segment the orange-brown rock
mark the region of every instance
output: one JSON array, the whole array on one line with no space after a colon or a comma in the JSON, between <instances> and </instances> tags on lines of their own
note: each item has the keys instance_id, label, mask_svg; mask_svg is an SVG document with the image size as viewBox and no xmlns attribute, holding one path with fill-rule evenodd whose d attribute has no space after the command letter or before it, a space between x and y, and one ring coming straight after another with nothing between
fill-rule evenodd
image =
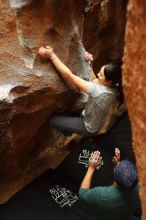
<instances>
[{"instance_id":1,"label":"orange-brown rock","mask_svg":"<svg viewBox=\"0 0 146 220\"><path fill-rule=\"evenodd\" d=\"M49 129L45 123L48 117L54 112L62 112L69 108L73 105L75 98L75 91L70 88L58 75L50 62L40 60L37 55L38 48L43 45L49 44L53 46L56 52L66 64L68 64L73 71L76 66L76 72L81 73L83 70L88 71L88 66L85 62L83 56L84 49L81 40L80 33L82 29L82 25L83 21L82 12L85 6L85 2L81 0L76 5L74 1L52 1L48 0L44 1L23 0L19 1L15 0L11 0L11 9L8 0L4 0L0 5L0 15L2 19L0 21L1 28L0 37L0 43L1 47L0 54L0 67L1 71L0 76L0 147L0 203L5 201L28 182L50 167L55 166L59 157L58 152L55 159L54 154L56 144Z\"/></svg>"},{"instance_id":2,"label":"orange-brown rock","mask_svg":"<svg viewBox=\"0 0 146 220\"><path fill-rule=\"evenodd\" d=\"M95 59L94 66L95 70L97 71L100 69L101 65L104 65L111 62L117 62L121 63L123 54L124 40L125 29L126 17L126 10L127 0L103 0L105 1L100 1L100 5L98 1L94 2L93 7L85 15L84 28L84 32L83 39L85 47L88 50L93 54Z\"/></svg>"},{"instance_id":3,"label":"orange-brown rock","mask_svg":"<svg viewBox=\"0 0 146 220\"><path fill-rule=\"evenodd\" d=\"M126 30L125 44L124 63L124 79L123 81L128 109L132 125L133 140L133 144L135 153L137 160L138 170L140 179L141 187L141 194L143 210L143 220L146 220L146 199L145 195L146 189L146 170L145 172L146 164L146 105L146 63L145 59L146 55L146 46L145 42L146 36L146 3L145 1L130 0L128 6L128 10Z\"/></svg>"}]
</instances>

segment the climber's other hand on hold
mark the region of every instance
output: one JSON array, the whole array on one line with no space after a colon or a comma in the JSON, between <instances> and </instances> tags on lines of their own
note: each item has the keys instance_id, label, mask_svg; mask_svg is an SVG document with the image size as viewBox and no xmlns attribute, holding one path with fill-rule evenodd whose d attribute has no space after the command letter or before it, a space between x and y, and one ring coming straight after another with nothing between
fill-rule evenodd
<instances>
[{"instance_id":1,"label":"climber's other hand on hold","mask_svg":"<svg viewBox=\"0 0 146 220\"><path fill-rule=\"evenodd\" d=\"M85 61L89 62L93 62L93 55L89 53L88 53L86 50L85 55L84 57Z\"/></svg>"}]
</instances>

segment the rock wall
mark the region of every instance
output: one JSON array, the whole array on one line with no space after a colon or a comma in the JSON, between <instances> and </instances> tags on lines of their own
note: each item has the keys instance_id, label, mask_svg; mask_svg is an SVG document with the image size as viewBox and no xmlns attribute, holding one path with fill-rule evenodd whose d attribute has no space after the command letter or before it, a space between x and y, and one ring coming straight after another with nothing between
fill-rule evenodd
<instances>
[{"instance_id":1,"label":"rock wall","mask_svg":"<svg viewBox=\"0 0 146 220\"><path fill-rule=\"evenodd\" d=\"M126 12L127 0L104 0L97 4L97 3L90 4L91 8L85 15L84 26L84 30L83 41L86 49L90 51L94 56L95 61L94 64L94 68L97 72L100 69L101 65L104 65L111 62L117 62L121 63L123 54L124 42L125 27L126 19Z\"/></svg>"},{"instance_id":2,"label":"rock wall","mask_svg":"<svg viewBox=\"0 0 146 220\"><path fill-rule=\"evenodd\" d=\"M128 9L127 20L125 41L124 64L124 75L123 82L129 114L132 123L133 143L134 149L137 160L138 170L140 179L141 187L141 194L143 210L143 220L146 220L146 199L145 195L146 189L146 173L145 171L146 165L146 109L146 64L145 60L146 54L146 46L145 42L146 36L146 2L144 1L133 0L129 0Z\"/></svg>"},{"instance_id":3,"label":"rock wall","mask_svg":"<svg viewBox=\"0 0 146 220\"><path fill-rule=\"evenodd\" d=\"M121 60L123 50L126 1L110 0L90 0L61 0L57 1L51 0L10 0L10 5L8 0L4 0L0 5L0 23L1 28L0 33L0 71L0 147L0 203L7 201L12 195L26 184L49 168L57 166L59 162L67 154L64 150L60 148L61 134L51 130L48 125L48 119L50 115L56 112L62 113L70 111L77 101L78 92L65 81L60 78L50 62L40 60L37 54L38 48L43 45L50 44L58 55L71 69L74 73L83 74L84 78L88 79L88 65L84 60L84 48L81 40L83 40L86 49L95 54L96 61L94 66L98 69L105 62Z\"/></svg>"},{"instance_id":4,"label":"rock wall","mask_svg":"<svg viewBox=\"0 0 146 220\"><path fill-rule=\"evenodd\" d=\"M82 12L86 4L81 0L76 5L75 1L67 1L63 0L57 1L43 0L23 0L19 1L15 0L5 0L0 5L0 15L2 19L0 21L1 28L0 37L0 43L1 47L0 54L0 144L0 203L5 201L28 182L50 167L57 164L59 159L58 150L55 150L57 145L56 140L58 136L53 136L52 132L46 124L46 121L51 114L55 112L60 112L67 111L74 103L77 96L77 92L58 76L58 75L50 62L40 60L37 54L38 48L43 45L49 44L53 46L56 52L66 64L68 64L73 71L76 65L76 72L81 73L84 69L84 73L88 71L88 66L83 60L83 55L84 49L81 40L81 36L83 20ZM56 158L53 157L56 151Z\"/></svg>"}]
</instances>

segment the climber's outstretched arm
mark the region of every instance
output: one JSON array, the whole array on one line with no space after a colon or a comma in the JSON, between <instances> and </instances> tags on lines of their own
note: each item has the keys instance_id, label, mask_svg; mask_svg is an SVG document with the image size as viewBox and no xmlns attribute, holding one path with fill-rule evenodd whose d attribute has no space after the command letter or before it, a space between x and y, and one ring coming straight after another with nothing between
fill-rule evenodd
<instances>
[{"instance_id":1,"label":"climber's outstretched arm","mask_svg":"<svg viewBox=\"0 0 146 220\"><path fill-rule=\"evenodd\" d=\"M73 74L69 68L61 61L55 53L52 47L48 46L45 47L47 48L42 47L40 48L38 53L42 58L46 58L50 60L54 65L60 74L60 75L66 79L72 84L76 87L81 91L84 92L88 92L88 82L77 76Z\"/></svg>"}]
</instances>

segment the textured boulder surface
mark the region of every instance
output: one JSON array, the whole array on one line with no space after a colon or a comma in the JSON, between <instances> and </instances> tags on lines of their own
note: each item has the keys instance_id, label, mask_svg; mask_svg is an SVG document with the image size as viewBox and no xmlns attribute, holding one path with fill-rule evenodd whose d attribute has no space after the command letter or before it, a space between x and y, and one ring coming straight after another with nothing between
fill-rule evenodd
<instances>
[{"instance_id":1,"label":"textured boulder surface","mask_svg":"<svg viewBox=\"0 0 146 220\"><path fill-rule=\"evenodd\" d=\"M59 162L67 153L64 149L60 148L63 136L49 128L48 123L48 119L50 115L57 112L62 113L71 111L78 99L78 92L70 85L58 75L50 62L41 60L37 55L38 48L43 45L50 44L54 49L57 54L71 69L77 75L83 74L84 78L88 78L89 69L87 64L84 60L84 48L81 40L83 40L85 48L94 54L95 58L95 68L99 69L102 64L112 61L120 61L123 54L124 36L126 5L127 1L111 0L98 1L77 0L61 0L57 1L51 0L9 0L4 0L0 5L0 24L1 28L0 33L0 43L1 47L0 52L0 153L0 203L7 201L11 196L26 184L49 168L57 166Z\"/></svg>"},{"instance_id":2,"label":"textured boulder surface","mask_svg":"<svg viewBox=\"0 0 146 220\"><path fill-rule=\"evenodd\" d=\"M138 168L141 185L141 194L143 210L143 220L146 220L146 199L145 195L146 189L146 170L145 172L146 164L146 109L146 63L145 59L146 55L146 46L145 42L146 36L146 3L145 1L130 0L128 6L128 10L126 30L125 44L124 61L124 77L123 81L128 109L132 125L133 141L133 145L137 161Z\"/></svg>"},{"instance_id":3,"label":"textured boulder surface","mask_svg":"<svg viewBox=\"0 0 146 220\"><path fill-rule=\"evenodd\" d=\"M86 14L84 24L84 29L83 41L86 48L88 50L94 55L95 60L94 64L94 68L97 72L100 69L101 65L104 65L111 62L117 62L121 63L122 59L123 52L124 42L123 38L125 33L126 14L126 10L127 0L103 0L105 1L100 1L100 6L99 8L99 4L95 4L95 1L92 5L92 9Z\"/></svg>"}]
</instances>

